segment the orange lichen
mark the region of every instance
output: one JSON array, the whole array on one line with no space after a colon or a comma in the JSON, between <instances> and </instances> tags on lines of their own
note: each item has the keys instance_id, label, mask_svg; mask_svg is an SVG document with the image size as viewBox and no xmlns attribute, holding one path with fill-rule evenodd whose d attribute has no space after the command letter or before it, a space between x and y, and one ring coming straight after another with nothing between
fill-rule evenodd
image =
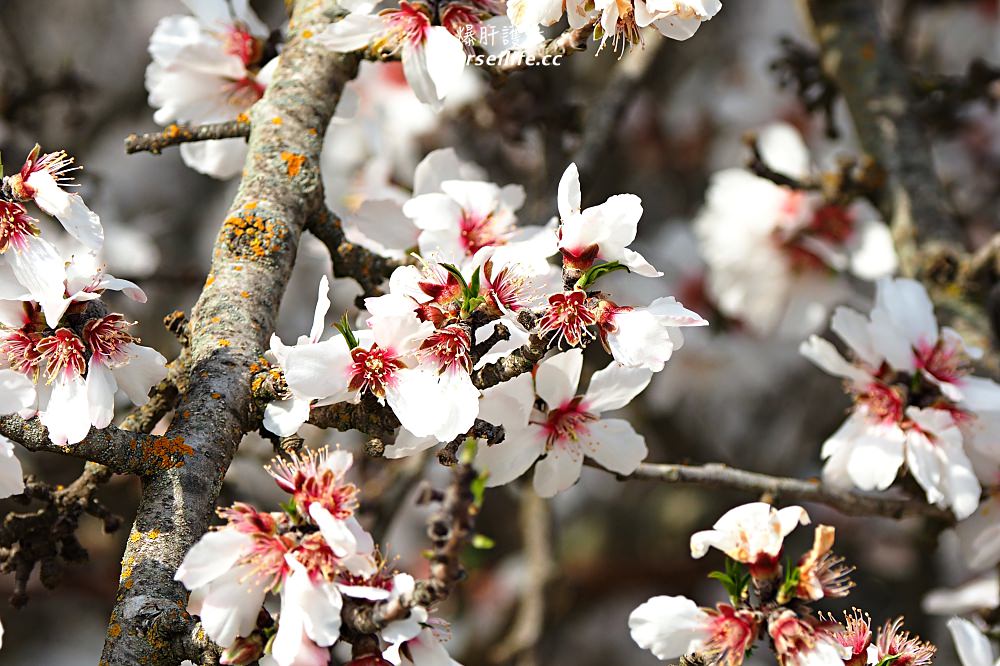
<instances>
[{"instance_id":1,"label":"orange lichen","mask_svg":"<svg viewBox=\"0 0 1000 666\"><path fill-rule=\"evenodd\" d=\"M315 128L307 128L307 133L313 136L315 136L318 134L318 130Z\"/></svg>"},{"instance_id":2,"label":"orange lichen","mask_svg":"<svg viewBox=\"0 0 1000 666\"><path fill-rule=\"evenodd\" d=\"M275 117L270 121L275 125L280 125L284 122L283 121L280 117Z\"/></svg>"},{"instance_id":3,"label":"orange lichen","mask_svg":"<svg viewBox=\"0 0 1000 666\"><path fill-rule=\"evenodd\" d=\"M241 113L237 115L236 121L242 123L246 123L250 122L250 119L247 113Z\"/></svg>"},{"instance_id":4,"label":"orange lichen","mask_svg":"<svg viewBox=\"0 0 1000 666\"><path fill-rule=\"evenodd\" d=\"M219 339L217 344L221 347L228 347L232 344L231 343L228 339Z\"/></svg>"},{"instance_id":5,"label":"orange lichen","mask_svg":"<svg viewBox=\"0 0 1000 666\"><path fill-rule=\"evenodd\" d=\"M280 155L281 159L285 162L288 175L293 178L299 174L306 160L305 156L286 151L282 151Z\"/></svg>"},{"instance_id":6,"label":"orange lichen","mask_svg":"<svg viewBox=\"0 0 1000 666\"><path fill-rule=\"evenodd\" d=\"M214 399L219 399L222 397L220 393L216 392L214 392L209 395Z\"/></svg>"},{"instance_id":7,"label":"orange lichen","mask_svg":"<svg viewBox=\"0 0 1000 666\"><path fill-rule=\"evenodd\" d=\"M156 467L162 469L172 469L181 467L185 464L184 457L194 454L194 449L186 444L184 438L180 436L170 438L162 437L151 440L142 448L141 454L144 467ZM132 569L123 562L122 579L124 580ZM130 446L135 449L139 444L133 439ZM142 535L132 535L129 540L141 538ZM156 536L160 535L157 531Z\"/></svg>"},{"instance_id":8,"label":"orange lichen","mask_svg":"<svg viewBox=\"0 0 1000 666\"><path fill-rule=\"evenodd\" d=\"M163 132L164 136L171 139L176 138L181 135L181 128L176 124L169 124Z\"/></svg>"},{"instance_id":9,"label":"orange lichen","mask_svg":"<svg viewBox=\"0 0 1000 666\"><path fill-rule=\"evenodd\" d=\"M214 275L210 274L209 274L206 279L205 284L206 287L211 285L214 283L215 279Z\"/></svg>"},{"instance_id":10,"label":"orange lichen","mask_svg":"<svg viewBox=\"0 0 1000 666\"><path fill-rule=\"evenodd\" d=\"M190 410L184 410L182 413L182 418L185 419L189 419L191 414Z\"/></svg>"},{"instance_id":11,"label":"orange lichen","mask_svg":"<svg viewBox=\"0 0 1000 666\"><path fill-rule=\"evenodd\" d=\"M248 291L244 290L240 292L240 296L245 299L248 298L249 298L250 295Z\"/></svg>"},{"instance_id":12,"label":"orange lichen","mask_svg":"<svg viewBox=\"0 0 1000 666\"><path fill-rule=\"evenodd\" d=\"M258 205L258 203L256 202L247 202L243 207L244 210L251 210L255 209Z\"/></svg>"},{"instance_id":13,"label":"orange lichen","mask_svg":"<svg viewBox=\"0 0 1000 666\"><path fill-rule=\"evenodd\" d=\"M239 259L262 259L279 249L283 240L287 233L285 226L279 222L251 213L244 214L230 217L225 221L221 233L222 238L229 241L229 250Z\"/></svg>"},{"instance_id":14,"label":"orange lichen","mask_svg":"<svg viewBox=\"0 0 1000 666\"><path fill-rule=\"evenodd\" d=\"M109 626L108 635L112 638L117 638L121 633L121 628L119 624L113 624Z\"/></svg>"},{"instance_id":15,"label":"orange lichen","mask_svg":"<svg viewBox=\"0 0 1000 666\"><path fill-rule=\"evenodd\" d=\"M303 30L301 34L304 39L309 39L313 37L314 33L310 30L306 29L307 30Z\"/></svg>"},{"instance_id":16,"label":"orange lichen","mask_svg":"<svg viewBox=\"0 0 1000 666\"><path fill-rule=\"evenodd\" d=\"M214 316L210 318L211 323L218 324L221 320L219 316Z\"/></svg>"}]
</instances>

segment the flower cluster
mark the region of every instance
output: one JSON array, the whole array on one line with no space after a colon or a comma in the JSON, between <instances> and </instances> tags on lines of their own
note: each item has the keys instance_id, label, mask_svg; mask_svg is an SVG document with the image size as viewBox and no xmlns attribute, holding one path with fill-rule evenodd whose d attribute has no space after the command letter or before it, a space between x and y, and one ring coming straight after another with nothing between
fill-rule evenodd
<instances>
[{"instance_id":1,"label":"flower cluster","mask_svg":"<svg viewBox=\"0 0 1000 666\"><path fill-rule=\"evenodd\" d=\"M162 18L150 39L149 50L152 60L145 73L150 105L156 108L153 120L162 125L178 122L199 124L235 120L261 97L277 61L273 58L266 61L269 30L251 9L248 0L183 0L194 16L176 15ZM240 173L246 156L246 142L237 138L183 144L179 149L184 162L197 171L220 178L228 178Z\"/></svg>"},{"instance_id":2,"label":"flower cluster","mask_svg":"<svg viewBox=\"0 0 1000 666\"><path fill-rule=\"evenodd\" d=\"M693 558L701 558L712 546L727 555L726 570L710 574L724 585L732 603L718 605L716 609L704 609L682 596L655 596L635 609L629 617L629 627L634 641L663 661L693 654L704 663L739 666L760 639L768 639L780 666L821 666L906 664L913 666L930 664L936 648L903 630L901 618L885 624L876 636L871 629L870 617L857 609L846 615L844 623L813 613L809 605L822 599L846 597L853 584L847 578L852 569L843 565L843 559L832 552L834 529L823 524L816 527L813 546L794 564L781 565L784 538L800 524L809 524L809 517L802 507L793 506L778 510L765 503L757 502L734 508L722 516L711 529L693 534L690 545Z\"/></svg>"},{"instance_id":3,"label":"flower cluster","mask_svg":"<svg viewBox=\"0 0 1000 666\"><path fill-rule=\"evenodd\" d=\"M677 40L685 40L693 36L703 21L710 20L721 10L721 0L598 0L591 2L584 0L509 0L507 4L509 17L512 23L525 32L537 30L539 25L553 25L565 14L571 28L580 28L596 20L595 39L600 39L602 48L610 38L614 50L618 51L642 41L641 31L645 28L652 25L664 36Z\"/></svg>"},{"instance_id":4,"label":"flower cluster","mask_svg":"<svg viewBox=\"0 0 1000 666\"><path fill-rule=\"evenodd\" d=\"M830 326L849 348L849 361L840 355L831 343L814 335L802 345L801 352L826 371L843 379L854 403L850 416L822 448L825 481L842 486L853 485L866 490L886 489L904 466L925 491L928 502L951 509L959 519L969 517L980 504L981 487L977 471L987 480L993 478L997 463L997 442L1000 438L1000 386L992 380L971 375L971 359L980 353L966 347L958 332L938 325L930 298L922 285L910 279L885 279L878 282L875 306L867 317L847 307L837 308Z\"/></svg>"},{"instance_id":5,"label":"flower cluster","mask_svg":"<svg viewBox=\"0 0 1000 666\"><path fill-rule=\"evenodd\" d=\"M64 444L80 442L92 427L108 427L114 415L114 398L119 388L137 405L144 404L150 387L165 377L165 359L154 350L141 346L129 330L132 325L122 314L108 313L100 299L104 290L118 290L143 303L146 295L135 284L106 274L93 253L102 246L103 232L98 216L89 210L80 196L72 191L73 159L61 152L43 154L37 145L17 173L4 177L0 199L0 253L6 261L0 265L0 381L5 389L0 397L0 414L39 415L53 442ZM26 204L31 203L56 218L74 239L86 247L66 262L51 243L41 236L38 220L30 216Z\"/></svg>"},{"instance_id":6,"label":"flower cluster","mask_svg":"<svg viewBox=\"0 0 1000 666\"><path fill-rule=\"evenodd\" d=\"M694 224L708 269L707 291L724 315L742 322L759 335L776 332L797 340L821 327L831 306L844 300L850 292L843 276L846 272L868 281L892 275L898 265L889 230L872 207L858 198L849 202L829 201L821 192L796 190L756 175L745 169L727 169L713 175L705 205ZM759 147L763 159L770 168L793 179L806 179L810 173L810 156L798 132L787 124L772 124L760 132Z\"/></svg>"},{"instance_id":7,"label":"flower cluster","mask_svg":"<svg viewBox=\"0 0 1000 666\"><path fill-rule=\"evenodd\" d=\"M354 458L347 451L320 449L275 460L268 470L277 483L291 497L279 512L262 512L240 502L219 512L226 524L205 534L189 551L174 576L191 591L187 609L199 617L208 636L225 650L221 664L269 663L281 666L326 665L330 659L329 648L341 639L341 611L346 596L361 604L396 600L413 592L415 581L409 574L389 572L369 533L365 531L354 515L358 507L358 488L346 478ZM416 605L405 619L389 623L380 633L385 646L382 656L391 663L427 666L451 661L437 639L440 621L430 620L428 609ZM276 628L261 606L271 593L281 596Z\"/></svg>"},{"instance_id":8,"label":"flower cluster","mask_svg":"<svg viewBox=\"0 0 1000 666\"><path fill-rule=\"evenodd\" d=\"M599 206L582 209L579 177L574 164L567 169L558 188L559 224L540 227L517 227L516 212L524 198L522 189L461 177L476 169L460 163L450 150L429 154L418 169L415 195L399 207L401 224L412 232L380 233L385 249L387 236L416 238L418 264L398 267L388 280L388 294L365 299L364 327L354 331L345 319L338 326L342 335L320 340L329 303L325 277L321 285L312 331L291 347L272 337L271 356L283 372L288 394L265 409L265 427L280 435L293 434L309 417L310 407L367 400L390 407L401 427L395 443L386 448L387 457L403 457L468 434L478 419L504 427L505 441L482 449L476 464L490 475L490 485L506 483L521 475L541 457L534 479L539 493L550 497L577 481L585 454L616 473L631 473L646 455L644 440L623 420L601 418L601 413L626 406L683 343L680 327L706 325L706 321L671 297L658 298L648 307L620 306L602 292L589 289L602 275L620 269L651 277L662 275L638 253L630 249L643 210L638 196L615 195ZM570 350L542 361L535 370L480 392L472 378L477 370L533 344ZM583 363L582 345L598 337L613 359L609 366L593 375L586 395L576 394ZM563 260L561 268L548 260L558 252ZM507 332L509 339L491 338L499 329Z\"/></svg>"}]
</instances>

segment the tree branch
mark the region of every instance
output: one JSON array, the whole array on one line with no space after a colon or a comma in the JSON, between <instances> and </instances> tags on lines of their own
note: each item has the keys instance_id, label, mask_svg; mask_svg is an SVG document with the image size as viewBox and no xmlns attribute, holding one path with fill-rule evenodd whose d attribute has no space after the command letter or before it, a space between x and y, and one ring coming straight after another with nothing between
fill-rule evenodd
<instances>
[{"instance_id":1,"label":"tree branch","mask_svg":"<svg viewBox=\"0 0 1000 666\"><path fill-rule=\"evenodd\" d=\"M921 516L948 523L954 523L954 516L949 512L913 497L870 494L832 489L816 481L777 477L731 468L721 464L707 464L699 466L643 463L632 474L618 477L622 480L632 479L684 484L695 484L712 488L724 488L738 490L758 495L766 493L776 497L823 504L848 515L880 516L898 519L911 516ZM587 461L592 467L603 468Z\"/></svg>"},{"instance_id":2,"label":"tree branch","mask_svg":"<svg viewBox=\"0 0 1000 666\"><path fill-rule=\"evenodd\" d=\"M377 295L382 282L390 276L393 270L404 263L400 261L379 255L363 247L347 241L339 218L324 206L318 213L309 219L306 229L326 245L333 261L334 276L352 278L359 283L365 295Z\"/></svg>"},{"instance_id":3,"label":"tree branch","mask_svg":"<svg viewBox=\"0 0 1000 666\"><path fill-rule=\"evenodd\" d=\"M843 0L836 2L821 0L803 0L821 51L822 68L836 84L847 103L863 148L873 156L887 173L889 182L877 204L891 222L904 273L909 275L941 277L942 262L950 263L962 253L963 233L948 205L946 193L934 171L929 144L916 110L916 99L907 70L899 60L879 27L875 6L868 0ZM944 278L950 279L952 270Z\"/></svg>"},{"instance_id":4,"label":"tree branch","mask_svg":"<svg viewBox=\"0 0 1000 666\"><path fill-rule=\"evenodd\" d=\"M185 657L200 662L205 643L192 643L192 624L184 609L188 593L172 578L184 554L210 525L223 478L244 433L258 428L251 392L252 368L267 347L305 223L324 206L318 161L324 134L346 82L357 74L357 56L332 53L308 37L322 31L329 22L329 2L298 0L292 6L292 33L263 98L250 110L249 153L239 189L215 243L210 274L191 316L190 343L183 362L189 377L167 436L180 437L196 452L183 467L158 472L146 478L136 520L124 555L120 584L101 661L109 666L143 663L153 666L171 666Z\"/></svg>"},{"instance_id":5,"label":"tree branch","mask_svg":"<svg viewBox=\"0 0 1000 666\"><path fill-rule=\"evenodd\" d=\"M193 126L171 124L161 131L141 134L132 134L125 138L125 150L127 154L132 154L145 151L159 155L164 148L185 143L234 138L248 138L251 130L249 119L244 116L236 120Z\"/></svg>"}]
</instances>

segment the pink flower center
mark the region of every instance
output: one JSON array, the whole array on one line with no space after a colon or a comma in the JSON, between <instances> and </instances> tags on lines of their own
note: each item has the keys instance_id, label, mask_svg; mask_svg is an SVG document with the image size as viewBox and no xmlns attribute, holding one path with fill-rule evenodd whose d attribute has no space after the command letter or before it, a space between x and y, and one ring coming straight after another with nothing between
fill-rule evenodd
<instances>
[{"instance_id":1,"label":"pink flower center","mask_svg":"<svg viewBox=\"0 0 1000 666\"><path fill-rule=\"evenodd\" d=\"M577 441L589 433L589 423L598 420L595 416L587 411L581 397L576 397L560 406L549 410L545 421L542 425L547 437L547 451L555 446Z\"/></svg>"},{"instance_id":2,"label":"pink flower center","mask_svg":"<svg viewBox=\"0 0 1000 666\"><path fill-rule=\"evenodd\" d=\"M850 237L854 230L855 221L848 209L840 205L824 204L817 207L810 213L808 209L810 205L807 193L796 191L789 191L781 212L786 217L789 228L779 228L776 232L776 241L788 257L793 269L804 271L829 269L826 260L816 252L814 247L810 247L810 240L817 241L837 247L843 245ZM808 221L802 224L800 219L804 216L809 216Z\"/></svg>"},{"instance_id":3,"label":"pink flower center","mask_svg":"<svg viewBox=\"0 0 1000 666\"><path fill-rule=\"evenodd\" d=\"M9 366L14 370L33 378L37 378L38 368L43 357L38 349L37 338L19 330L7 333L5 338L0 343L0 354L6 357Z\"/></svg>"},{"instance_id":4,"label":"pink flower center","mask_svg":"<svg viewBox=\"0 0 1000 666\"><path fill-rule=\"evenodd\" d=\"M83 330L83 337L92 352L94 359L109 366L124 364L128 359L127 346L137 342L136 338L129 334L126 329L132 325L120 314L112 314L104 317L88 321Z\"/></svg>"},{"instance_id":5,"label":"pink flower center","mask_svg":"<svg viewBox=\"0 0 1000 666\"><path fill-rule=\"evenodd\" d=\"M738 611L727 605L719 605L717 614L713 616L709 626L711 635L705 647L704 654L716 657L716 663L725 664L741 664L747 648L756 640L757 625L752 614L746 611Z\"/></svg>"},{"instance_id":6,"label":"pink flower center","mask_svg":"<svg viewBox=\"0 0 1000 666\"><path fill-rule=\"evenodd\" d=\"M587 327L593 325L597 322L597 318L586 302L586 294L582 291L576 291L552 295L549 299L549 305L539 323L541 333L555 333L557 346L562 340L571 346L578 346L584 336L594 337Z\"/></svg>"},{"instance_id":7,"label":"pink flower center","mask_svg":"<svg viewBox=\"0 0 1000 666\"><path fill-rule=\"evenodd\" d=\"M265 86L257 81L253 76L248 75L243 78L226 84L226 90L228 94L228 103L237 109L244 110L248 108L264 95Z\"/></svg>"},{"instance_id":8,"label":"pink flower center","mask_svg":"<svg viewBox=\"0 0 1000 666\"><path fill-rule=\"evenodd\" d=\"M529 292L529 282L524 276L520 274L510 265L505 266L499 271L493 274L493 265L491 260L484 263L483 272L489 291L489 295L499 308L512 312L517 312L529 305L533 299L533 295Z\"/></svg>"},{"instance_id":9,"label":"pink flower center","mask_svg":"<svg viewBox=\"0 0 1000 666\"><path fill-rule=\"evenodd\" d=\"M49 377L49 384L61 375L66 379L71 379L83 376L86 368L85 348L84 343L74 332L66 328L58 328L53 335L41 339L37 344L37 349L46 363L46 372Z\"/></svg>"},{"instance_id":10,"label":"pink flower center","mask_svg":"<svg viewBox=\"0 0 1000 666\"><path fill-rule=\"evenodd\" d=\"M432 334L421 344L420 351L421 356L438 366L440 372L463 372L468 373L472 370L471 347L471 339L468 331L460 325L452 324L436 331Z\"/></svg>"},{"instance_id":11,"label":"pink flower center","mask_svg":"<svg viewBox=\"0 0 1000 666\"><path fill-rule=\"evenodd\" d=\"M340 560L329 546L320 533L312 533L303 538L294 552L294 556L305 568L309 572L310 578L314 581L324 580L331 581L337 576L341 568Z\"/></svg>"},{"instance_id":12,"label":"pink flower center","mask_svg":"<svg viewBox=\"0 0 1000 666\"><path fill-rule=\"evenodd\" d=\"M16 251L24 249L31 238L39 235L39 230L33 218L28 215L26 210L21 204L8 202L0 201L0 255L12 247Z\"/></svg>"},{"instance_id":13,"label":"pink flower center","mask_svg":"<svg viewBox=\"0 0 1000 666\"><path fill-rule=\"evenodd\" d=\"M942 382L955 383L970 372L969 365L970 361L961 344L956 341L941 339L933 347L923 346L917 350L916 354L918 366Z\"/></svg>"},{"instance_id":14,"label":"pink flower center","mask_svg":"<svg viewBox=\"0 0 1000 666\"><path fill-rule=\"evenodd\" d=\"M424 4L401 1L398 9L383 10L380 14L387 26L387 47L394 49L405 43L414 46L419 46L423 44L431 27L431 22L428 8Z\"/></svg>"},{"instance_id":15,"label":"pink flower center","mask_svg":"<svg viewBox=\"0 0 1000 666\"><path fill-rule=\"evenodd\" d=\"M460 235L460 240L468 255L472 256L483 247L502 245L506 243L500 223L492 213L484 216L463 210L462 216L459 223Z\"/></svg>"},{"instance_id":16,"label":"pink flower center","mask_svg":"<svg viewBox=\"0 0 1000 666\"><path fill-rule=\"evenodd\" d=\"M311 504L318 503L330 512L335 519L342 520L352 516L358 505L357 496L360 490L352 483L345 481L342 473L329 468L325 463L328 457L328 450L324 448L317 451L308 450L302 454L291 454L288 460L275 459L274 463L266 468L268 472L275 480L279 487L293 495L293 500L299 513L306 515Z\"/></svg>"},{"instance_id":17,"label":"pink flower center","mask_svg":"<svg viewBox=\"0 0 1000 666\"><path fill-rule=\"evenodd\" d=\"M870 417L879 423L888 424L899 423L904 418L905 400L898 390L880 382L874 382L867 386L864 394L858 395L858 401L867 406Z\"/></svg>"},{"instance_id":18,"label":"pink flower center","mask_svg":"<svg viewBox=\"0 0 1000 666\"><path fill-rule=\"evenodd\" d=\"M224 37L226 53L239 57L243 64L248 67L257 63L260 59L262 52L260 41L252 35L245 26L238 24L230 27Z\"/></svg>"},{"instance_id":19,"label":"pink flower center","mask_svg":"<svg viewBox=\"0 0 1000 666\"><path fill-rule=\"evenodd\" d=\"M353 361L350 370L350 379L349 386L350 390L363 392L368 391L379 398L383 398L387 387L391 387L395 383L397 371L405 366L391 349L384 349L375 344L369 349L355 348L351 353Z\"/></svg>"}]
</instances>

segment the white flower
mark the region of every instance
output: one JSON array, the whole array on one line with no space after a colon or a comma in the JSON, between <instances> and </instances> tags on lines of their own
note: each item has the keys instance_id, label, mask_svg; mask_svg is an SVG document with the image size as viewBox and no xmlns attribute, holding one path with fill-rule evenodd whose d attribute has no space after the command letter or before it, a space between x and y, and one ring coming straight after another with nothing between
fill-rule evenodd
<instances>
[{"instance_id":1,"label":"white flower","mask_svg":"<svg viewBox=\"0 0 1000 666\"><path fill-rule=\"evenodd\" d=\"M573 28L579 28L586 24L593 12L586 9L587 0L507 0L507 15L511 22L515 26L522 32L529 35L537 31L539 25L550 26L559 21L565 10L569 24Z\"/></svg>"},{"instance_id":2,"label":"white flower","mask_svg":"<svg viewBox=\"0 0 1000 666\"><path fill-rule=\"evenodd\" d=\"M947 625L955 644L962 666L996 666L1000 664L989 638L977 627L966 619L954 617L948 621Z\"/></svg>"},{"instance_id":3,"label":"white flower","mask_svg":"<svg viewBox=\"0 0 1000 666\"><path fill-rule=\"evenodd\" d=\"M695 326L707 326L708 322L695 312L687 309L672 296L655 299L648 307L620 307L607 301L597 318L602 342L617 362L627 367L645 368L654 372L661 371L673 352L682 346L684 339L678 327Z\"/></svg>"},{"instance_id":4,"label":"white flower","mask_svg":"<svg viewBox=\"0 0 1000 666\"><path fill-rule=\"evenodd\" d=\"M230 526L219 530L207 532L187 553L174 577L191 591L188 606L189 612L200 617L202 625L210 638L224 648L230 646L239 636L247 636L254 630L259 612L269 588L266 573L259 570L252 563L245 561L255 550L255 537Z\"/></svg>"},{"instance_id":5,"label":"white flower","mask_svg":"<svg viewBox=\"0 0 1000 666\"><path fill-rule=\"evenodd\" d=\"M834 634L828 632L822 625L816 627L811 623L799 619L794 611L786 609L779 614L772 615L768 622L768 632L773 642L778 663L782 666L843 666L844 662L852 656L853 652L852 648L838 642Z\"/></svg>"},{"instance_id":6,"label":"white flower","mask_svg":"<svg viewBox=\"0 0 1000 666\"><path fill-rule=\"evenodd\" d=\"M825 442L821 456L827 460L823 478L836 485L853 485L866 490L883 490L892 483L904 462L926 493L928 502L950 508L960 520L977 510L981 489L965 447L971 446L988 455L997 438L997 413L1000 408L1000 386L991 380L968 375L970 353L955 330L939 329L927 291L916 281L905 279L881 279L877 284L876 303L868 318L844 306L836 310L830 326L850 348L852 361L845 360L830 343L813 335L799 350L828 373L844 378L856 404L846 422Z\"/></svg>"},{"instance_id":7,"label":"white flower","mask_svg":"<svg viewBox=\"0 0 1000 666\"><path fill-rule=\"evenodd\" d=\"M743 655L756 639L757 625L752 613L737 610L722 604L716 612L700 608L692 601L682 596L656 596L637 607L629 616L628 624L632 638L639 646L652 652L654 656L663 661L670 660L704 651L712 654Z\"/></svg>"},{"instance_id":8,"label":"white flower","mask_svg":"<svg viewBox=\"0 0 1000 666\"><path fill-rule=\"evenodd\" d=\"M19 413L32 408L36 402L36 395L35 386L31 379L20 372L7 368L0 368L0 415ZM0 366L4 365L5 359L0 355Z\"/></svg>"},{"instance_id":9,"label":"white flower","mask_svg":"<svg viewBox=\"0 0 1000 666\"><path fill-rule=\"evenodd\" d=\"M370 0L346 0L340 4L351 12L342 19L330 25L317 39L328 47L339 52L354 51L371 46L377 50L385 52L400 52L406 77L417 98L437 108L459 80L465 67L466 55L462 42L443 26L433 25L428 8L421 3L399 2L399 8L373 14L377 2Z\"/></svg>"},{"instance_id":10,"label":"white flower","mask_svg":"<svg viewBox=\"0 0 1000 666\"><path fill-rule=\"evenodd\" d=\"M1000 605L1000 579L997 572L993 570L970 581L954 588L941 588L930 591L924 598L921 605L922 610L927 614L946 615L965 614L987 609L993 609Z\"/></svg>"},{"instance_id":11,"label":"white flower","mask_svg":"<svg viewBox=\"0 0 1000 666\"><path fill-rule=\"evenodd\" d=\"M602 49L609 37L612 41L614 50L623 49L626 43L631 44L641 43L640 30L652 24L662 35L677 40L686 40L695 34L702 21L709 20L721 9L721 0L635 0L631 2L619 0L596 0L595 7L600 13L600 24L603 34L601 45Z\"/></svg>"},{"instance_id":12,"label":"white flower","mask_svg":"<svg viewBox=\"0 0 1000 666\"><path fill-rule=\"evenodd\" d=\"M785 336L799 338L818 329L825 321L829 307L851 293L839 273L848 271L863 279L872 280L893 274L897 262L889 230L871 207L858 202L847 208L825 203L818 193L795 191L757 176L744 169L729 169L713 175L705 206L694 224L709 271L708 290L724 315L743 321L760 335L778 331ZM786 124L773 124L760 132L760 146L765 162L780 173L794 177L807 177L810 169L808 152L796 130Z\"/></svg>"},{"instance_id":13,"label":"white flower","mask_svg":"<svg viewBox=\"0 0 1000 666\"><path fill-rule=\"evenodd\" d=\"M405 620L392 623L382 631L382 637L391 644L383 653L383 657L396 666L462 666L458 662L452 659L434 631L433 625L428 626L427 611L418 606L411 609L410 617Z\"/></svg>"},{"instance_id":14,"label":"white flower","mask_svg":"<svg viewBox=\"0 0 1000 666\"><path fill-rule=\"evenodd\" d=\"M732 559L750 566L751 570L758 569L766 572L776 567L783 545L783 540L798 524L809 524L809 516L801 506L791 506L778 510L763 501L743 505L729 510L713 525L713 529L695 533L690 539L691 557L702 558L711 546L718 549Z\"/></svg>"},{"instance_id":15,"label":"white flower","mask_svg":"<svg viewBox=\"0 0 1000 666\"><path fill-rule=\"evenodd\" d=\"M960 552L965 562L972 570L980 571L995 567L1000 561L1000 498L994 495L982 502L977 511L956 525L955 530L958 537Z\"/></svg>"},{"instance_id":16,"label":"white flower","mask_svg":"<svg viewBox=\"0 0 1000 666\"><path fill-rule=\"evenodd\" d=\"M19 172L5 179L15 196L22 201L33 200L41 210L57 219L70 235L91 250L97 251L103 245L104 235L99 216L88 208L80 195L67 189L76 186L70 173L80 168L73 165L75 161L63 151L41 154L40 147L36 143Z\"/></svg>"},{"instance_id":17,"label":"white flower","mask_svg":"<svg viewBox=\"0 0 1000 666\"><path fill-rule=\"evenodd\" d=\"M277 61L273 59L261 70L261 57L268 30L249 6L249 0L185 0L185 4L195 16L169 16L160 20L150 40L149 49L152 60L145 73L150 105L156 108L153 120L162 125L176 122L200 124L234 120L262 96L264 88ZM180 151L186 164L197 171L219 178L229 178L239 173L243 166L247 148L244 139L236 138L182 144Z\"/></svg>"},{"instance_id":18,"label":"white flower","mask_svg":"<svg viewBox=\"0 0 1000 666\"><path fill-rule=\"evenodd\" d=\"M581 195L579 173L575 164L570 164L562 176L558 189L558 208L561 219L559 245L565 263L577 269L586 270L598 259L610 262L618 261L634 272L647 277L657 277L663 274L650 265L640 254L627 248L635 239L638 223L642 214L641 200L633 194L623 194L610 197L605 203L581 210Z\"/></svg>"},{"instance_id":19,"label":"white flower","mask_svg":"<svg viewBox=\"0 0 1000 666\"><path fill-rule=\"evenodd\" d=\"M478 413L479 393L472 384L467 372L440 371L440 366L424 361L420 353L423 343L436 334L433 323L420 321L414 310L416 304L408 297L391 293L384 296L366 299L365 305L372 316L368 319L369 330L356 332L359 346L351 350L342 335L317 343L300 344L286 349L283 367L287 384L293 395L327 404L359 400L363 394L369 393L391 408L405 428L417 437L435 436L442 441L448 441L471 428Z\"/></svg>"},{"instance_id":20,"label":"white flower","mask_svg":"<svg viewBox=\"0 0 1000 666\"><path fill-rule=\"evenodd\" d=\"M479 448L475 464L478 468L489 472L487 486L501 485L521 476L539 457L544 456L535 467L534 488L542 497L550 497L569 488L579 479L584 457L590 457L607 469L620 474L631 474L647 454L645 441L626 420L601 418L602 413L624 407L648 385L653 372L639 368L626 368L615 362L593 374L586 395L576 395L582 367L582 350L573 349L543 361L536 367L534 392L521 378L491 388L485 395L482 409L487 420L495 419L505 426L505 440L501 443ZM545 411L531 412L535 394L545 402Z\"/></svg>"}]
</instances>

